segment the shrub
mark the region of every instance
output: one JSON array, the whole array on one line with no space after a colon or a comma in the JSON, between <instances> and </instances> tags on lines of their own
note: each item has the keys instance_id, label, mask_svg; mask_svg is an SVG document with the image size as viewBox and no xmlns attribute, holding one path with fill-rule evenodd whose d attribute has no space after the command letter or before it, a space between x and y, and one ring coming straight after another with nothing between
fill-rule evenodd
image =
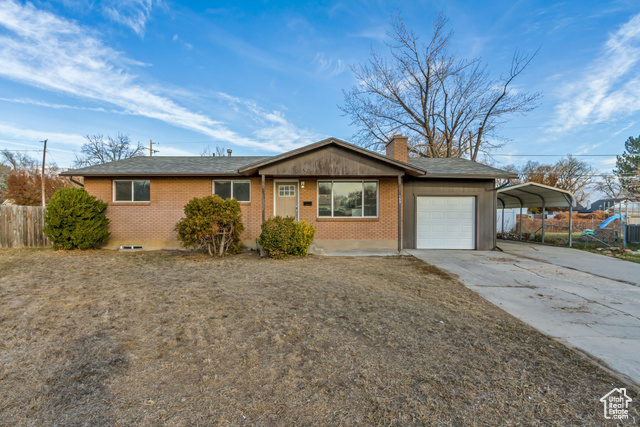
<instances>
[{"instance_id":1,"label":"shrub","mask_svg":"<svg viewBox=\"0 0 640 427\"><path fill-rule=\"evenodd\" d=\"M238 253L243 247L240 237L244 230L244 226L241 219L241 208L239 202L233 198L224 200L218 196L206 196L201 198L194 198L185 205L184 211L186 216L177 223L175 229L178 233L178 237L184 247L206 249L210 256L219 256Z\"/></svg>"},{"instance_id":2,"label":"shrub","mask_svg":"<svg viewBox=\"0 0 640 427\"><path fill-rule=\"evenodd\" d=\"M265 221L262 227L262 231L258 241L265 253L270 257L278 259L282 259L288 255L301 256L306 256L309 247L313 240L315 233L315 227L305 221L297 222L291 217L284 217L276 216Z\"/></svg>"},{"instance_id":3,"label":"shrub","mask_svg":"<svg viewBox=\"0 0 640 427\"><path fill-rule=\"evenodd\" d=\"M107 204L89 194L83 188L64 188L55 192L49 202L45 216L45 226L43 230L56 249L88 249L106 242L110 235L108 228L109 221L104 214Z\"/></svg>"}]
</instances>

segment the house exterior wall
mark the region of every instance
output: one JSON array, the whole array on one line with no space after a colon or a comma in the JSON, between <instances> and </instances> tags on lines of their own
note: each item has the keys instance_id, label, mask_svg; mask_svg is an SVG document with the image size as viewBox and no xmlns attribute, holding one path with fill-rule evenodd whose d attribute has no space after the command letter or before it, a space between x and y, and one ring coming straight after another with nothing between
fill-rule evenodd
<instances>
[{"instance_id":1,"label":"house exterior wall","mask_svg":"<svg viewBox=\"0 0 640 427\"><path fill-rule=\"evenodd\" d=\"M142 245L146 249L176 249L181 247L173 227L183 216L184 205L193 198L211 195L213 177L85 177L85 188L87 192L108 203L106 214L109 219L111 236L105 247L114 249L122 245ZM316 225L315 246L320 249L397 248L397 178L379 178L379 218L317 218L317 178L299 178L299 217ZM259 236L262 217L262 201L261 178L228 177L217 177L214 179L238 179L251 181L251 201L241 205L245 231L241 239L250 248L255 248L255 239ZM113 202L113 192L112 183L113 179L150 179L150 202ZM274 181L270 177L265 184L265 211L267 219L274 215ZM304 201L311 201L313 206L304 206ZM300 184L304 181L304 189Z\"/></svg>"},{"instance_id":2,"label":"house exterior wall","mask_svg":"<svg viewBox=\"0 0 640 427\"><path fill-rule=\"evenodd\" d=\"M397 178L378 178L379 188L379 211L378 218L317 218L317 179L300 178L300 183L304 181L306 188L300 188L299 212L300 218L312 223L316 228L315 243L318 248L325 249L364 249L371 248L390 249L397 248L398 230L398 211ZM305 201L311 201L313 206L303 206Z\"/></svg>"},{"instance_id":3,"label":"house exterior wall","mask_svg":"<svg viewBox=\"0 0 640 427\"><path fill-rule=\"evenodd\" d=\"M495 188L495 179L480 180L450 179L404 178L404 194L403 213L404 217L403 228L403 249L416 249L416 197L421 196L472 196L476 198L476 250L491 250L495 248L496 242L496 212L497 206Z\"/></svg>"}]
</instances>

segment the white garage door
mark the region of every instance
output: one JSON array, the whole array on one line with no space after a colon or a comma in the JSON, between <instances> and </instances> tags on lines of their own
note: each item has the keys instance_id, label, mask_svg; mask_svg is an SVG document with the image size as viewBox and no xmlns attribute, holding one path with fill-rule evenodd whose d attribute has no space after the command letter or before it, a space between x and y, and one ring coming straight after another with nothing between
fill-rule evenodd
<instances>
[{"instance_id":1,"label":"white garage door","mask_svg":"<svg viewBox=\"0 0 640 427\"><path fill-rule=\"evenodd\" d=\"M416 244L418 249L475 249L475 197L417 197L417 239Z\"/></svg>"}]
</instances>

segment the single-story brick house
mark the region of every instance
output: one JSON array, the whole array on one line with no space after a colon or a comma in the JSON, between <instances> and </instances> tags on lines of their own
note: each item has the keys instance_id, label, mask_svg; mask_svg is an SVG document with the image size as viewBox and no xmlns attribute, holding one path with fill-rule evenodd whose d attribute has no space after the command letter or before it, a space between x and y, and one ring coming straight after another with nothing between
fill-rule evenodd
<instances>
[{"instance_id":1,"label":"single-story brick house","mask_svg":"<svg viewBox=\"0 0 640 427\"><path fill-rule=\"evenodd\" d=\"M139 157L67 171L62 175L83 177L85 190L109 204L106 213L110 221L111 238L105 247L113 248L137 244L145 249L180 248L173 226L183 217L183 206L194 197L217 194L224 198L233 196L240 201L245 229L243 240L248 247L255 247L261 224L265 219L276 215L291 216L311 222L316 226L315 246L320 249L395 248L436 248L489 250L495 248L497 208L495 178L514 178L511 173L464 159L446 158L408 158L407 138L397 134L389 143L385 156L334 138L327 139L274 157Z\"/></svg>"}]
</instances>

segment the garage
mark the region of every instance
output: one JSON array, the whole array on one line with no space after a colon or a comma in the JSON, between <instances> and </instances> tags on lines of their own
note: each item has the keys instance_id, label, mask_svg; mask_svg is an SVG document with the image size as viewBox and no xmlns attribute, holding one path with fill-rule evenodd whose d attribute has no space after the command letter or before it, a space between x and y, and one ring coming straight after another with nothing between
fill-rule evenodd
<instances>
[{"instance_id":1,"label":"garage","mask_svg":"<svg viewBox=\"0 0 640 427\"><path fill-rule=\"evenodd\" d=\"M416 198L416 248L421 249L475 249L476 245L475 239L476 215L476 197L436 196L422 196Z\"/></svg>"}]
</instances>

